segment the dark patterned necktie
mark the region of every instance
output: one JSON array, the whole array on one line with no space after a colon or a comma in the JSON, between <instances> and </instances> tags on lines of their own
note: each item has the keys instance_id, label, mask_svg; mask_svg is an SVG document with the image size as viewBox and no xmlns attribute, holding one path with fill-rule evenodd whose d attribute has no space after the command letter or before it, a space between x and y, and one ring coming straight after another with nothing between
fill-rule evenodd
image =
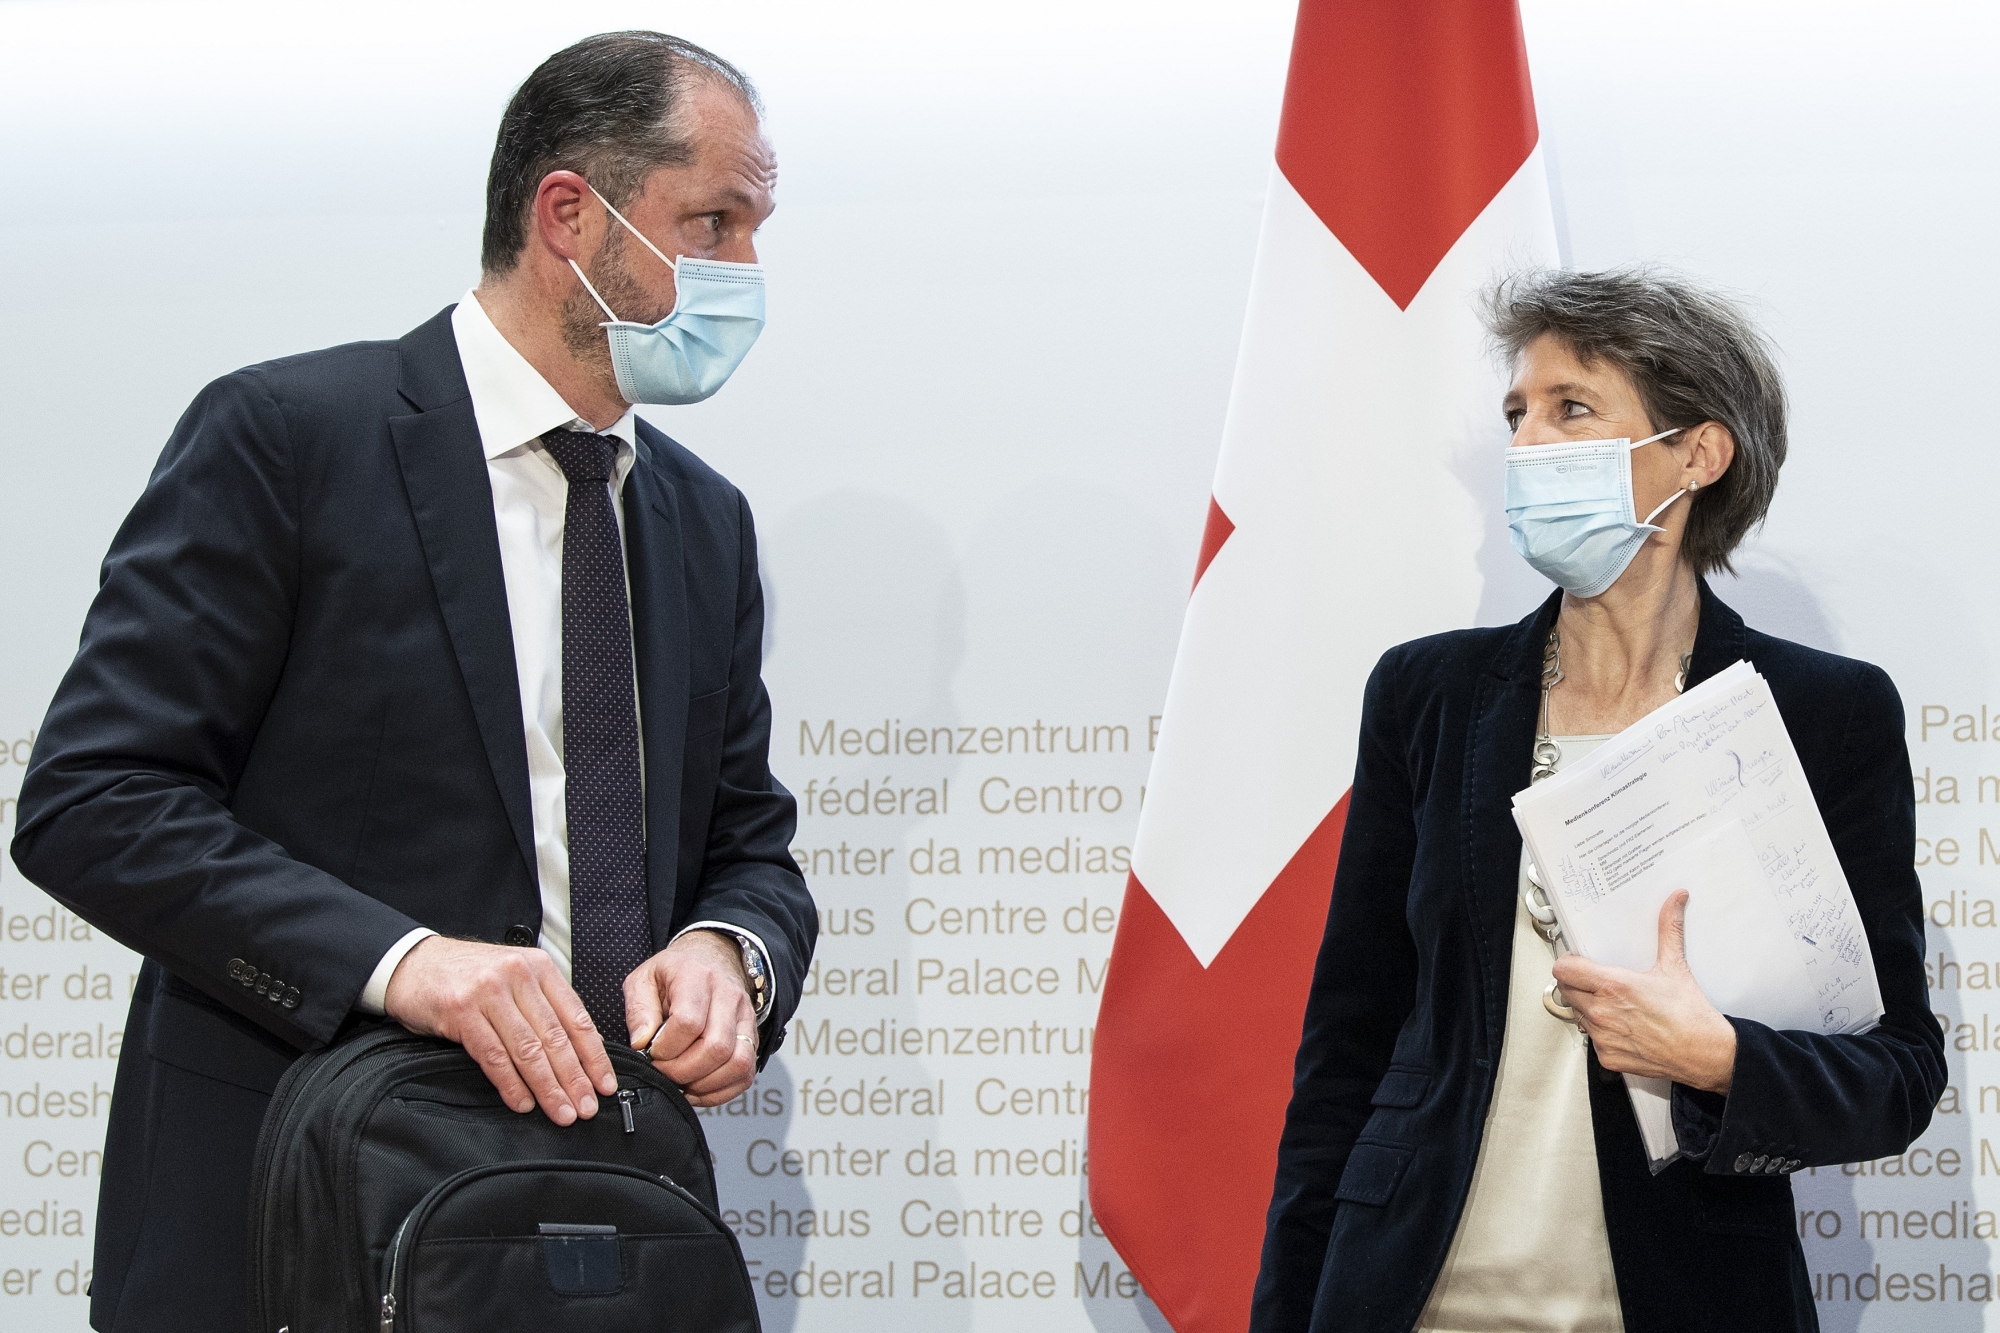
<instances>
[{"instance_id":1,"label":"dark patterned necktie","mask_svg":"<svg viewBox=\"0 0 2000 1333\"><path fill-rule=\"evenodd\" d=\"M622 543L607 481L612 474L617 442L599 434L554 430L541 437L568 480L562 563L562 744L568 841L573 985L607 1043L629 1040L621 985L650 952L650 911L646 892L642 792L631 622Z\"/></svg>"}]
</instances>

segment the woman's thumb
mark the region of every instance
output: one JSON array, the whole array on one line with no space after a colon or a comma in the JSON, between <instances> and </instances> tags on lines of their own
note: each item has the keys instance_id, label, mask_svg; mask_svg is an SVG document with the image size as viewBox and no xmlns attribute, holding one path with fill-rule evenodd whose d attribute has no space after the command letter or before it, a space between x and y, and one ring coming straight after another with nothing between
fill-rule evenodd
<instances>
[{"instance_id":1,"label":"woman's thumb","mask_svg":"<svg viewBox=\"0 0 2000 1333\"><path fill-rule=\"evenodd\" d=\"M1678 890L1668 896L1661 910L1659 928L1659 948L1656 966L1686 967L1685 948L1685 914L1690 895L1686 890Z\"/></svg>"}]
</instances>

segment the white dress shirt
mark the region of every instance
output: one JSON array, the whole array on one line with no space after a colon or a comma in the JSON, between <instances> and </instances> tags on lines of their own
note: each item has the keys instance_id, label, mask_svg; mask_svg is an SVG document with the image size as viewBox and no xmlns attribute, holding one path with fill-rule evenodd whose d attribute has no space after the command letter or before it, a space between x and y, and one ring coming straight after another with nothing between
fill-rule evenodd
<instances>
[{"instance_id":1,"label":"white dress shirt","mask_svg":"<svg viewBox=\"0 0 2000 1333\"><path fill-rule=\"evenodd\" d=\"M535 852L542 913L539 942L567 979L572 969L565 780L562 744L562 556L568 481L540 438L551 429L594 432L499 331L470 291L453 310L453 329L488 467L522 704ZM601 433L615 441L613 473L607 482L622 539L625 519L619 499L635 461L636 418L630 408ZM381 1015L391 974L411 948L435 932L421 927L396 942L379 961L357 1004L363 1011ZM682 929L713 928L746 940L763 958L769 978L768 952L756 934L727 923L700 920ZM773 998L767 983L760 1021Z\"/></svg>"}]
</instances>

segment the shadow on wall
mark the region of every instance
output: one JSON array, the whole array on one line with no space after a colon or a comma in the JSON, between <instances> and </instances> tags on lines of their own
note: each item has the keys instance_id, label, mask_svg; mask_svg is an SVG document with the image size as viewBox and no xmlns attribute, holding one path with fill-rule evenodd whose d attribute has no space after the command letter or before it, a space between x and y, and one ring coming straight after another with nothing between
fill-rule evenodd
<instances>
[{"instance_id":1,"label":"shadow on wall","mask_svg":"<svg viewBox=\"0 0 2000 1333\"><path fill-rule=\"evenodd\" d=\"M925 1088L943 1081L944 1071L916 1056L824 1060L830 1033L856 1017L838 996L871 995L866 1021L903 1033L918 1028L909 937L894 926L912 892L907 855L918 812L871 815L869 830L905 852L890 869L850 876L828 848L841 840L839 818L824 809L803 819L794 845L819 908L818 970L789 1026L788 1047L770 1063L751 1096L770 1085L782 1094L783 1118L732 1120L714 1134L724 1204L745 1201L744 1251L758 1274L784 1273L787 1296L773 1297L768 1275L758 1289L765 1329L791 1333L806 1302L816 1302L821 1325L873 1318L868 1276L886 1279L893 1263L894 1301L909 1300L920 1263L932 1279L923 1327L943 1333L970 1327L976 1301L936 1299L942 1273L968 1267L964 1241L927 1233L913 1244L897 1209L920 1195L927 1218L963 1210L964 1148L947 1148L936 1119L869 1120L860 1109L882 1082ZM968 654L965 580L951 534L923 509L879 493L831 490L786 513L763 534L766 676L774 698L773 768L801 799L860 778L858 764L881 765L879 749L859 754L835 748L826 726L874 728L891 721L937 727L959 721L955 684ZM814 1197L817 1177L844 1174L828 1153L858 1149L887 1152L862 1181L835 1179ZM921 760L924 781L958 778L963 758L940 753ZM901 991L872 989L894 964L901 967ZM843 974L841 989L816 992L830 968ZM749 1225L759 1207L772 1219L761 1237ZM800 1095L812 1097L810 1116L797 1110Z\"/></svg>"},{"instance_id":2,"label":"shadow on wall","mask_svg":"<svg viewBox=\"0 0 2000 1333\"><path fill-rule=\"evenodd\" d=\"M749 1092L728 1105L699 1113L716 1169L723 1220L737 1232L758 1298L762 1327L770 1333L791 1333L801 1303L796 1299L769 1296L766 1277L780 1272L789 1280L804 1264L807 1237L819 1230L820 1217L803 1177L777 1169L795 1111L795 1085L783 1055L774 1055Z\"/></svg>"},{"instance_id":3,"label":"shadow on wall","mask_svg":"<svg viewBox=\"0 0 2000 1333\"><path fill-rule=\"evenodd\" d=\"M1853 1299L1853 1277L1873 1271L1875 1246L1862 1236L1853 1178L1837 1165L1794 1174L1794 1211L1799 1220L1800 1235L1823 1333L1855 1333L1869 1304Z\"/></svg>"},{"instance_id":4,"label":"shadow on wall","mask_svg":"<svg viewBox=\"0 0 2000 1333\"><path fill-rule=\"evenodd\" d=\"M1865 1328L1967 1331L1985 1328L1986 1303L1946 1298L1944 1292L1964 1293L1972 1276L1991 1273L1992 1246L1973 1232L1972 1190L1964 1179L1977 1175L1979 1160L1970 1114L1977 1106L1978 1089L1964 1087L1962 1062L1925 1136L1903 1157L1823 1168L1793 1177L1796 1215L1822 1327L1828 1333L1856 1333ZM1752 546L1735 561L1737 574L1711 576L1713 590L1756 630L1826 651L1843 652L1849 648L1806 571L1777 551ZM1932 990L1932 1004L1946 1028L1948 1049L1963 1015L1957 990ZM1938 1299L1907 1305L1923 1288L1913 1285L1895 1296L1887 1284L1898 1273L1937 1284ZM1927 927L1932 957L1951 945L1934 927ZM1939 1163L1956 1155L1949 1177Z\"/></svg>"},{"instance_id":5,"label":"shadow on wall","mask_svg":"<svg viewBox=\"0 0 2000 1333\"><path fill-rule=\"evenodd\" d=\"M978 612L969 627L969 656L960 684L972 697L1010 697L1043 710L1157 711L1166 691L1188 597L1194 555L1156 515L1118 491L1086 477L1042 476L992 500L964 541L963 581ZM1139 735L1132 754L1142 754L1147 737ZM1127 807L1123 816L1136 819L1136 807Z\"/></svg>"},{"instance_id":6,"label":"shadow on wall","mask_svg":"<svg viewBox=\"0 0 2000 1333\"><path fill-rule=\"evenodd\" d=\"M755 1291L764 1333L792 1333L807 1303L853 1313L874 1306L893 1289L895 1301L912 1295L914 1248L896 1239L897 1218L888 1195L837 1189L817 1198L810 1183L829 1173L831 1145L824 1134L792 1134L799 1092L816 1081L795 1079L783 1054L773 1058L750 1092L725 1107L700 1115L716 1165L723 1220L737 1233ZM952 1301L933 1309L923 1327L945 1333L970 1327L973 1301ZM921 1254L933 1272L966 1265L962 1244L932 1242ZM954 1211L962 1205L955 1181L925 1181L921 1190L935 1210ZM882 1166L885 1176L909 1172L916 1155L899 1139ZM853 1134L838 1135L842 1148L853 1148ZM925 1163L935 1160L925 1139ZM894 1263L893 1286L885 1277Z\"/></svg>"},{"instance_id":7,"label":"shadow on wall","mask_svg":"<svg viewBox=\"0 0 2000 1333\"><path fill-rule=\"evenodd\" d=\"M908 717L956 718L953 683L966 657L966 595L951 535L921 508L874 492L828 492L786 515L763 535L761 557L766 603L766 675L788 712L799 715L892 698ZM794 738L773 736L773 761L798 753Z\"/></svg>"},{"instance_id":8,"label":"shadow on wall","mask_svg":"<svg viewBox=\"0 0 2000 1333\"><path fill-rule=\"evenodd\" d=\"M1192 573L1192 543L1181 544L1152 513L1115 489L1081 476L1042 476L995 500L966 542L965 581L979 608L965 680L971 694L1049 701L1043 709L1131 716L1137 724L1164 697ZM1079 1306L1097 1333L1172 1333L1166 1319L1138 1286L1090 1213L1087 1170L1076 1177L1073 1202L1049 1221L1074 1248L1074 1264L1057 1271L1056 1303ZM1134 801L1105 824L1128 833L1137 812ZM1142 760L1148 737L1135 725L1129 756Z\"/></svg>"},{"instance_id":9,"label":"shadow on wall","mask_svg":"<svg viewBox=\"0 0 2000 1333\"><path fill-rule=\"evenodd\" d=\"M1955 1078L1927 1133L1902 1157L1830 1167L1794 1175L1795 1211L1820 1321L1825 1333L1856 1333L1864 1329L1923 1329L1927 1333L1972 1333L1985 1328L1993 1293L1980 1300L1978 1283L1990 1282L1992 1213L1979 1211L1970 1180L1979 1174L1980 1150L1973 1133L1971 1112L1978 1107L1978 1090L1961 1086ZM1948 1049L1964 1015L1956 991L1933 991L1933 1002L1946 1026Z\"/></svg>"},{"instance_id":10,"label":"shadow on wall","mask_svg":"<svg viewBox=\"0 0 2000 1333\"><path fill-rule=\"evenodd\" d=\"M1972 1182L1985 1171L1985 1143L1973 1133L1973 1113L1986 1109L1988 1091L2000 1097L2000 1089L1973 1087L1959 1045L1972 1046L1984 1015L1966 1015L1958 988L1932 990L1931 1004L1945 1028L1948 1090L1920 1144L1931 1151L1934 1165L1946 1150L1956 1152L1959 1165L1955 1180L1941 1180L1933 1164L1933 1174L1923 1180L1920 1198L1933 1239L1919 1250L1912 1269L1936 1269L1939 1264L1968 1279L1993 1273L1993 1247L1988 1240L1995 1231L1994 1216L1988 1212L1979 1227ZM1924 1321L1925 1330L1979 1330L1987 1327L1986 1314L1995 1293L1989 1292L1988 1303L1942 1303ZM1958 953L1941 933L1933 931L1932 957ZM1939 1223L1949 1223L1950 1236L1939 1241L1936 1237L1948 1229ZM1950 1069L1955 1054L1959 1069Z\"/></svg>"},{"instance_id":11,"label":"shadow on wall","mask_svg":"<svg viewBox=\"0 0 2000 1333\"><path fill-rule=\"evenodd\" d=\"M1709 581L1716 595L1740 614L1752 629L1836 654L1844 650L1842 638L1811 586L1808 576L1784 556L1767 548L1751 548L1737 555L1735 575L1712 574Z\"/></svg>"},{"instance_id":12,"label":"shadow on wall","mask_svg":"<svg viewBox=\"0 0 2000 1333\"><path fill-rule=\"evenodd\" d=\"M1480 534L1473 560L1483 583L1473 622L1476 627L1511 624L1530 614L1553 590L1549 581L1526 564L1512 547L1503 504L1505 465L1508 436L1498 425L1468 423L1465 436L1453 450L1451 470L1472 499L1474 511L1480 516Z\"/></svg>"},{"instance_id":13,"label":"shadow on wall","mask_svg":"<svg viewBox=\"0 0 2000 1333\"><path fill-rule=\"evenodd\" d=\"M1065 1230L1074 1229L1078 1234L1077 1268L1071 1281L1082 1289L1080 1302L1096 1333L1173 1333L1164 1315L1128 1275L1122 1288L1117 1276L1126 1272L1124 1263L1098 1226L1088 1200L1088 1172L1078 1177L1075 1211L1064 1214Z\"/></svg>"}]
</instances>

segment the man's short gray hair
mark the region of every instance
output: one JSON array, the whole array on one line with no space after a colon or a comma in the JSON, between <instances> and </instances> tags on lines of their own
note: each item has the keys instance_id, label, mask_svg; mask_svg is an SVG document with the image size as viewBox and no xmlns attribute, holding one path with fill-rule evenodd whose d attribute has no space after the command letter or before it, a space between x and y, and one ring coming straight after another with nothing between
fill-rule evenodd
<instances>
[{"instance_id":1,"label":"man's short gray hair","mask_svg":"<svg viewBox=\"0 0 2000 1333\"><path fill-rule=\"evenodd\" d=\"M1635 384L1655 431L1715 421L1729 430L1736 444L1735 458L1721 478L1692 498L1681 550L1698 574L1731 570L1730 554L1767 515L1787 449L1787 400L1770 343L1734 302L1655 268L1632 267L1596 272L1533 270L1499 279L1481 295L1481 313L1494 343L1512 364L1537 337L1554 336L1587 365L1605 360L1625 372Z\"/></svg>"}]
</instances>

